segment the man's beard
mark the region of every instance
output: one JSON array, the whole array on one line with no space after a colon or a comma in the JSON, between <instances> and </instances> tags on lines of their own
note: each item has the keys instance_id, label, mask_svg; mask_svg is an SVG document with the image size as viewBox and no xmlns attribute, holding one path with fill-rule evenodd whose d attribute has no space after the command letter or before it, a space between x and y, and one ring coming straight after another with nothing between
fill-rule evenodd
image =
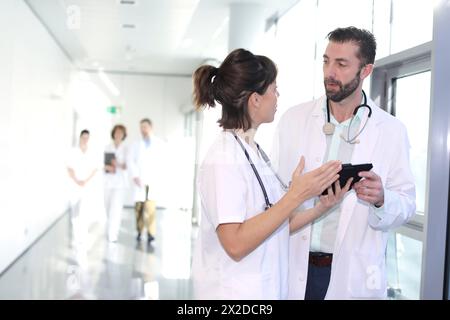
<instances>
[{"instance_id":1,"label":"man's beard","mask_svg":"<svg viewBox=\"0 0 450 320\"><path fill-rule=\"evenodd\" d=\"M361 81L360 76L360 74L361 70L359 70L355 77L348 83L344 85L340 81L329 78L324 78L324 83L326 94L327 97L334 102L339 102L343 100L352 94L358 87ZM338 85L340 89L336 92L329 90L327 90L327 84L331 84Z\"/></svg>"}]
</instances>

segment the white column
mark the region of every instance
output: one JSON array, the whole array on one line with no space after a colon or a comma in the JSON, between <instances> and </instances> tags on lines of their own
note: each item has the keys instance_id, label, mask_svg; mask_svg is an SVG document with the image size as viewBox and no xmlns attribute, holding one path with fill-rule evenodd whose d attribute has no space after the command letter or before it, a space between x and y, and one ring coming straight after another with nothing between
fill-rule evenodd
<instances>
[{"instance_id":1,"label":"white column","mask_svg":"<svg viewBox=\"0 0 450 320\"><path fill-rule=\"evenodd\" d=\"M264 33L266 20L264 15L265 11L263 6L259 4L245 3L232 3L230 6L229 35L229 43L228 47L230 52L235 49L242 48L249 50L253 50Z\"/></svg>"}]
</instances>

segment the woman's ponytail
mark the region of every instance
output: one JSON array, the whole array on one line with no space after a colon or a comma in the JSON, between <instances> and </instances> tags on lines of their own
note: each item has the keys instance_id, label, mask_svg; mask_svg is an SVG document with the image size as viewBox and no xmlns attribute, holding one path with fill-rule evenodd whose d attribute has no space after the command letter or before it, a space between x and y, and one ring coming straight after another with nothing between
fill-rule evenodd
<instances>
[{"instance_id":1,"label":"woman's ponytail","mask_svg":"<svg viewBox=\"0 0 450 320\"><path fill-rule=\"evenodd\" d=\"M200 67L195 71L193 76L194 88L193 98L194 100L194 106L198 109L204 106L215 107L215 103L213 83L218 72L218 68L210 65L205 65Z\"/></svg>"}]
</instances>

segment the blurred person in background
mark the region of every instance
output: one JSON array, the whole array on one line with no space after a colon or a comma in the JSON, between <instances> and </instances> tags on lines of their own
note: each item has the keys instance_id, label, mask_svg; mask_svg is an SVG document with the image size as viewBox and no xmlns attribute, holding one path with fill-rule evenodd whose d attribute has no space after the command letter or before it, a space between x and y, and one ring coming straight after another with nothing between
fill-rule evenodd
<instances>
[{"instance_id":1,"label":"blurred person in background","mask_svg":"<svg viewBox=\"0 0 450 320\"><path fill-rule=\"evenodd\" d=\"M132 144L129 151L127 164L132 179L133 191L135 206L137 234L136 240L140 242L145 228L147 232L147 242L151 243L154 239L156 231L156 201L159 187L160 189L162 180L160 178L162 154L161 143L158 138L153 135L153 125L151 119L145 118L140 121L140 130L142 138Z\"/></svg>"},{"instance_id":2,"label":"blurred person in background","mask_svg":"<svg viewBox=\"0 0 450 320\"><path fill-rule=\"evenodd\" d=\"M113 142L106 147L105 150L104 184L105 188L104 192L105 198L105 206L107 218L107 236L109 241L113 242L117 241L119 232L123 207L125 191L128 186L126 172L127 167L126 162L126 148L124 141L126 138L127 134L125 126L118 124L113 127L111 134Z\"/></svg>"},{"instance_id":3,"label":"blurred person in background","mask_svg":"<svg viewBox=\"0 0 450 320\"><path fill-rule=\"evenodd\" d=\"M86 209L86 200L90 194L91 186L91 182L98 170L99 164L94 154L88 147L90 135L89 131L85 129L80 134L79 145L71 149L67 164L68 173L71 181L70 188L70 198L71 218L73 230L73 240L79 244L85 242L87 237L89 225L88 213Z\"/></svg>"}]
</instances>

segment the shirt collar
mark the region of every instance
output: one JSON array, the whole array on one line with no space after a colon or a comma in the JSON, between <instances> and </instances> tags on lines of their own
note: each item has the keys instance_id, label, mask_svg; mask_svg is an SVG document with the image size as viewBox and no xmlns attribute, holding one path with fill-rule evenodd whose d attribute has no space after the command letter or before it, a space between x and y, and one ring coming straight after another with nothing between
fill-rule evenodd
<instances>
[{"instance_id":1,"label":"shirt collar","mask_svg":"<svg viewBox=\"0 0 450 320\"><path fill-rule=\"evenodd\" d=\"M331 109L330 112L330 122L335 125L338 126L348 126L351 120L351 118L350 118L346 120L339 124L331 112ZM359 108L356 115L355 116L353 121L359 121L362 119L363 113L364 112L366 108ZM327 99L325 96L325 101L322 108L325 115L325 119L327 119ZM363 97L361 100L361 104L363 104Z\"/></svg>"},{"instance_id":2,"label":"shirt collar","mask_svg":"<svg viewBox=\"0 0 450 320\"><path fill-rule=\"evenodd\" d=\"M147 138L143 138L144 143L146 147L149 147L151 143L151 138L149 137Z\"/></svg>"}]
</instances>

